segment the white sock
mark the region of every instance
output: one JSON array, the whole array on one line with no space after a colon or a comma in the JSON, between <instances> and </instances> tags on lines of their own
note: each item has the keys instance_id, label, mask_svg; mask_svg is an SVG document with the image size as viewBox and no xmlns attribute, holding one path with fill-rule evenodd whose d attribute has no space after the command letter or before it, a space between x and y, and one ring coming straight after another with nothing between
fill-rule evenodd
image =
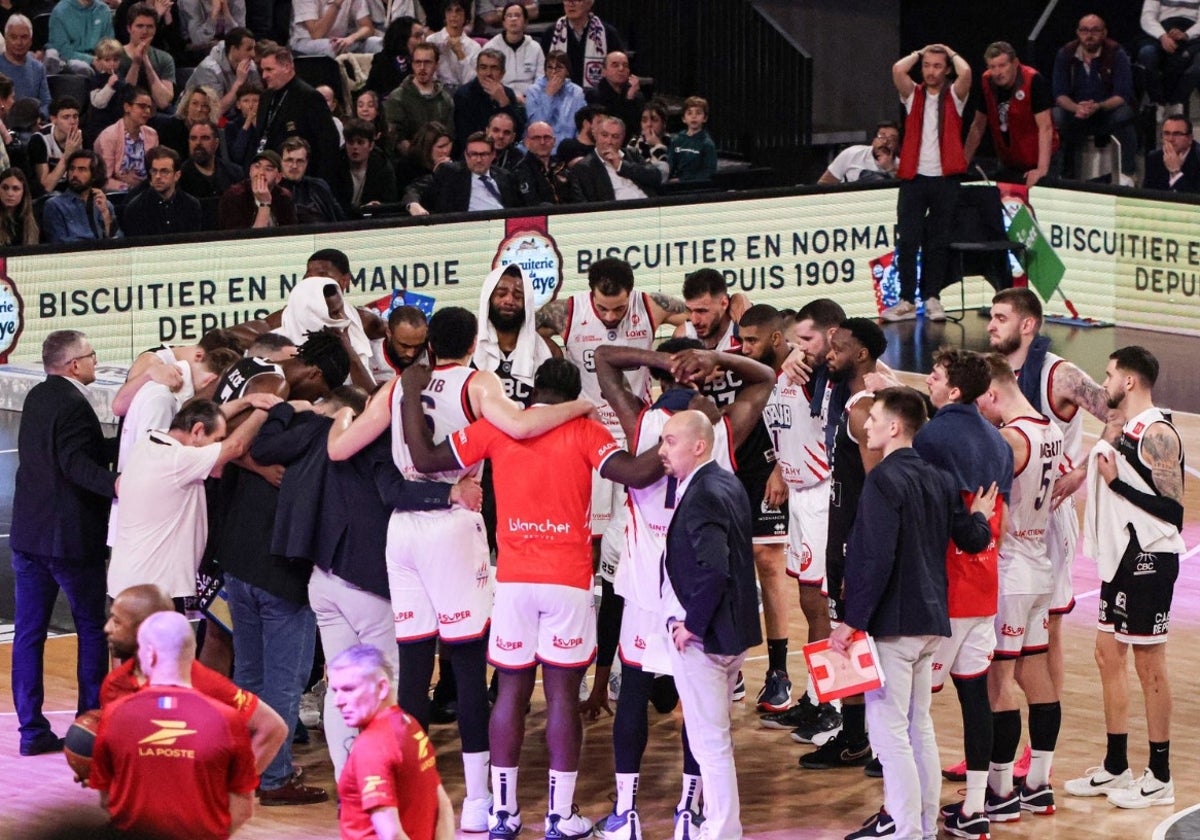
<instances>
[{"instance_id":1,"label":"white sock","mask_svg":"<svg viewBox=\"0 0 1200 840\"><path fill-rule=\"evenodd\" d=\"M488 784L490 757L490 751L462 754L467 799L482 799L488 797Z\"/></svg>"},{"instance_id":2,"label":"white sock","mask_svg":"<svg viewBox=\"0 0 1200 840\"><path fill-rule=\"evenodd\" d=\"M815 684L811 672L809 672L807 679L805 692L810 703L815 706L819 704L817 698L817 694Z\"/></svg>"},{"instance_id":3,"label":"white sock","mask_svg":"<svg viewBox=\"0 0 1200 840\"><path fill-rule=\"evenodd\" d=\"M616 782L617 799L615 807L615 813L620 814L636 808L636 797L639 778L640 773L616 773Z\"/></svg>"},{"instance_id":4,"label":"white sock","mask_svg":"<svg viewBox=\"0 0 1200 840\"><path fill-rule=\"evenodd\" d=\"M961 812L966 816L983 813L985 809L985 799L988 782L988 771L978 771L966 770L966 793Z\"/></svg>"},{"instance_id":5,"label":"white sock","mask_svg":"<svg viewBox=\"0 0 1200 840\"><path fill-rule=\"evenodd\" d=\"M1049 782L1050 771L1054 754L1054 751L1031 750L1031 759L1028 773L1026 778L1025 785L1029 790L1034 790L1045 785Z\"/></svg>"},{"instance_id":6,"label":"white sock","mask_svg":"<svg viewBox=\"0 0 1200 840\"><path fill-rule=\"evenodd\" d=\"M493 808L495 812L503 811L512 814L518 813L517 794L518 767L505 768L492 765L491 769Z\"/></svg>"},{"instance_id":7,"label":"white sock","mask_svg":"<svg viewBox=\"0 0 1200 840\"><path fill-rule=\"evenodd\" d=\"M571 816L574 800L574 794L578 773L561 771L549 769L549 799L548 813L566 817Z\"/></svg>"},{"instance_id":8,"label":"white sock","mask_svg":"<svg viewBox=\"0 0 1200 840\"><path fill-rule=\"evenodd\" d=\"M1012 771L1014 762L1010 761L1006 763L990 763L988 774L988 785L996 795L1006 797L1013 791L1013 776Z\"/></svg>"},{"instance_id":9,"label":"white sock","mask_svg":"<svg viewBox=\"0 0 1200 840\"><path fill-rule=\"evenodd\" d=\"M691 775L684 773L682 777L682 791L681 798L676 808L677 812L688 809L698 813L700 811L699 802L702 791L702 780L700 775Z\"/></svg>"}]
</instances>

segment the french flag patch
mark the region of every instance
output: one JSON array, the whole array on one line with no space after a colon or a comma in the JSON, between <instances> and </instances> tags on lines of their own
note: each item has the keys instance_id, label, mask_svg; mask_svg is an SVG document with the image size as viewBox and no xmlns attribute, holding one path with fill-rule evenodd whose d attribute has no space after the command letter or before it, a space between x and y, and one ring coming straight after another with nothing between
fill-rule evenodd
<instances>
[{"instance_id":1,"label":"french flag patch","mask_svg":"<svg viewBox=\"0 0 1200 840\"><path fill-rule=\"evenodd\" d=\"M157 699L158 708L168 710L177 708L177 698L170 696L164 696Z\"/></svg>"}]
</instances>

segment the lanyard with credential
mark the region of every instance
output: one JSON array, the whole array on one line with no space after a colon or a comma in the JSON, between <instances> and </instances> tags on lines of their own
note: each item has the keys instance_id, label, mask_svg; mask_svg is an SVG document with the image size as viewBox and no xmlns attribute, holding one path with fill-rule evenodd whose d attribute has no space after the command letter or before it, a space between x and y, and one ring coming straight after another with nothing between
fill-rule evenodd
<instances>
[{"instance_id":1,"label":"lanyard with credential","mask_svg":"<svg viewBox=\"0 0 1200 840\"><path fill-rule=\"evenodd\" d=\"M273 99L265 118L263 132L256 151L261 152L265 150L267 146L267 141L271 127L278 113L290 90L288 89L283 91L281 95Z\"/></svg>"}]
</instances>

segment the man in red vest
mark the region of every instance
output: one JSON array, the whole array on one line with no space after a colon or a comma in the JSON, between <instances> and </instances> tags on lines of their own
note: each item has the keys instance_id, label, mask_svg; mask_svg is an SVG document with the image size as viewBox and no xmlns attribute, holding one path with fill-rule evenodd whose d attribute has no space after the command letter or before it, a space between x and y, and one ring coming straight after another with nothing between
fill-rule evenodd
<instances>
[{"instance_id":1,"label":"man in red vest","mask_svg":"<svg viewBox=\"0 0 1200 840\"><path fill-rule=\"evenodd\" d=\"M987 68L982 78L982 91L985 108L976 112L964 146L964 154L968 163L972 160L986 130L990 129L993 145L1001 167L996 180L1033 186L1047 174L1052 164L1052 156L1058 149L1058 136L1052 120L1053 97L1048 80L1034 69L1021 64L1012 45L999 40L988 46L984 55Z\"/></svg>"},{"instance_id":2,"label":"man in red vest","mask_svg":"<svg viewBox=\"0 0 1200 840\"><path fill-rule=\"evenodd\" d=\"M897 176L900 181L898 204L898 266L900 277L900 300L879 315L885 321L913 320L916 316L915 298L918 290L917 253L922 252L921 290L927 318L944 322L946 316L938 296L948 274L949 242L959 178L967 169L962 140L962 112L970 90L972 74L968 62L942 44L931 44L902 58L893 65L893 81L906 110L905 135ZM922 84L917 85L909 74L920 61ZM957 77L950 85L951 64Z\"/></svg>"}]
</instances>

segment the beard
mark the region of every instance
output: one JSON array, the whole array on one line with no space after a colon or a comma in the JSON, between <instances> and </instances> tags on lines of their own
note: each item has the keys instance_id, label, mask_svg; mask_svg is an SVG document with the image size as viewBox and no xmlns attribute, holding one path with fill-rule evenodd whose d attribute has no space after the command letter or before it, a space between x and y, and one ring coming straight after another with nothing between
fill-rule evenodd
<instances>
[{"instance_id":1,"label":"beard","mask_svg":"<svg viewBox=\"0 0 1200 840\"><path fill-rule=\"evenodd\" d=\"M776 367L777 358L777 354L773 347L766 347L760 356L756 357L751 357L756 361L773 369Z\"/></svg>"},{"instance_id":2,"label":"beard","mask_svg":"<svg viewBox=\"0 0 1200 840\"><path fill-rule=\"evenodd\" d=\"M206 148L198 147L191 153L191 158L197 165L207 167L213 162L213 157Z\"/></svg>"},{"instance_id":3,"label":"beard","mask_svg":"<svg viewBox=\"0 0 1200 840\"><path fill-rule=\"evenodd\" d=\"M847 369L835 368L826 364L826 368L828 379L833 382L840 382L849 381L853 375L853 369Z\"/></svg>"},{"instance_id":4,"label":"beard","mask_svg":"<svg viewBox=\"0 0 1200 840\"><path fill-rule=\"evenodd\" d=\"M518 330L524 325L525 319L525 313L523 309L509 314L504 313L498 309L493 305L489 305L489 320L497 330L504 331L509 331Z\"/></svg>"},{"instance_id":5,"label":"beard","mask_svg":"<svg viewBox=\"0 0 1200 840\"><path fill-rule=\"evenodd\" d=\"M1004 338L999 336L989 337L989 343L992 350L1003 355L1007 356L1019 349L1021 344L1019 336L1011 336Z\"/></svg>"},{"instance_id":6,"label":"beard","mask_svg":"<svg viewBox=\"0 0 1200 840\"><path fill-rule=\"evenodd\" d=\"M1122 404L1125 397L1125 392L1122 391L1115 395L1108 393L1106 400L1107 407L1110 409L1118 409Z\"/></svg>"}]
</instances>

